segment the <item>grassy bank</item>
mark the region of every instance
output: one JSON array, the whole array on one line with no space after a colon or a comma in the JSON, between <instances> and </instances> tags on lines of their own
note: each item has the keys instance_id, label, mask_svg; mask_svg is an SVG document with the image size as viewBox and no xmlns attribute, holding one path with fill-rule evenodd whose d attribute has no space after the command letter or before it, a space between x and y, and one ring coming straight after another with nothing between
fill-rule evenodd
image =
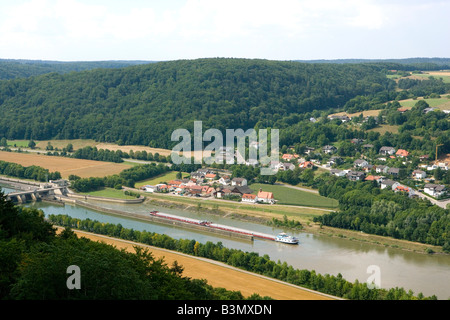
<instances>
[{"instance_id":1,"label":"grassy bank","mask_svg":"<svg viewBox=\"0 0 450 320\"><path fill-rule=\"evenodd\" d=\"M78 194L84 195L88 195L98 197L102 197L120 199L136 199L136 197L125 194L123 190L119 190L111 188L102 188L102 189L95 191L88 192L84 193L80 193Z\"/></svg>"},{"instance_id":2,"label":"grassy bank","mask_svg":"<svg viewBox=\"0 0 450 320\"><path fill-rule=\"evenodd\" d=\"M272 192L278 204L283 205L305 206L312 207L325 208L329 208L334 209L338 207L338 201L334 199L325 197L309 192L297 189L284 186L277 185L259 184L255 183L248 186L257 193L260 188L264 191Z\"/></svg>"}]
</instances>

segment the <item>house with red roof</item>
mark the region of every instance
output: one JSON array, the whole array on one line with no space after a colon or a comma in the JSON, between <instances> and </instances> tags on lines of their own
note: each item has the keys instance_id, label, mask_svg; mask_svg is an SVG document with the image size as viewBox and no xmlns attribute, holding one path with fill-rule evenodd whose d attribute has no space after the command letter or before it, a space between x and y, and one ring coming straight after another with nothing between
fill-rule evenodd
<instances>
[{"instance_id":1,"label":"house with red roof","mask_svg":"<svg viewBox=\"0 0 450 320\"><path fill-rule=\"evenodd\" d=\"M409 152L403 149L398 149L396 153L396 156L404 158L404 157L408 157L409 156Z\"/></svg>"},{"instance_id":2,"label":"house with red roof","mask_svg":"<svg viewBox=\"0 0 450 320\"><path fill-rule=\"evenodd\" d=\"M272 192L268 192L262 191L261 188L257 195L258 200L259 202L268 203L272 204L275 203L275 200Z\"/></svg>"},{"instance_id":3,"label":"house with red roof","mask_svg":"<svg viewBox=\"0 0 450 320\"><path fill-rule=\"evenodd\" d=\"M251 194L243 194L242 197L242 202L249 203L254 203L258 202L258 198L257 195Z\"/></svg>"}]
</instances>

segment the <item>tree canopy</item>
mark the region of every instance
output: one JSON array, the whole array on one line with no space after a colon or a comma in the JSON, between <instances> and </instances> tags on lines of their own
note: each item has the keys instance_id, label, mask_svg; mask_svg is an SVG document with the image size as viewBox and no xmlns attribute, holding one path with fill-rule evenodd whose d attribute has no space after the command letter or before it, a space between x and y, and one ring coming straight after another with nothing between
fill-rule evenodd
<instances>
[{"instance_id":1,"label":"tree canopy","mask_svg":"<svg viewBox=\"0 0 450 320\"><path fill-rule=\"evenodd\" d=\"M184 128L193 131L193 120L202 120L204 129L215 128L222 130L233 128L246 129L293 114L342 107L349 100L359 95L374 94L394 87L396 83L386 77L382 66L374 64L310 64L291 62L239 59L201 59L163 62L117 69L101 69L65 74L51 73L39 76L0 82L0 111L3 116L0 120L0 135L12 139L32 139L37 140L90 138L98 141L117 142L121 144L133 144L167 148L176 144L171 141L171 133L177 128Z\"/></svg>"}]
</instances>

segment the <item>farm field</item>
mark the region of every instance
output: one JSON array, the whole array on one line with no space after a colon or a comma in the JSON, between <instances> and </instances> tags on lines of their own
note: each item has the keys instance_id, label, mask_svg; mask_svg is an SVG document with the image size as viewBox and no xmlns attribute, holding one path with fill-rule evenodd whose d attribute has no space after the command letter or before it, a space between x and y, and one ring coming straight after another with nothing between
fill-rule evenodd
<instances>
[{"instance_id":1,"label":"farm field","mask_svg":"<svg viewBox=\"0 0 450 320\"><path fill-rule=\"evenodd\" d=\"M383 135L384 133L389 132L396 134L398 133L398 128L401 126L397 125L391 125L383 124L371 129L370 129L366 131L371 131L378 132Z\"/></svg>"},{"instance_id":2,"label":"farm field","mask_svg":"<svg viewBox=\"0 0 450 320\"><path fill-rule=\"evenodd\" d=\"M311 207L334 208L338 207L338 201L309 192L297 189L284 186L277 185L259 184L255 183L248 186L254 191L254 194L256 194L260 188L264 191L272 192L278 204L283 205L308 206Z\"/></svg>"},{"instance_id":3,"label":"farm field","mask_svg":"<svg viewBox=\"0 0 450 320\"><path fill-rule=\"evenodd\" d=\"M94 147L98 149L107 149L113 151L120 150L129 153L131 150L136 151L146 151L154 154L157 153L166 156L171 154L171 150L166 149L152 148L144 146L128 145L119 145L111 143L100 143L90 139L76 139L72 140L43 140L39 141L35 140L36 145L36 149L40 150L45 151L49 141L53 147L61 150L69 145L67 144L72 144L74 150L89 146ZM8 145L13 148L14 146L24 148L28 147L29 140L8 140Z\"/></svg>"},{"instance_id":4,"label":"farm field","mask_svg":"<svg viewBox=\"0 0 450 320\"><path fill-rule=\"evenodd\" d=\"M210 285L231 290L240 291L246 298L256 292L262 296L268 296L277 300L333 300L333 298L322 294L271 279L252 273L247 272L210 260L189 256L173 251L166 250L128 241L117 239L76 230L73 231L80 237L84 237L94 241L102 242L113 246L120 250L123 249L129 252L135 252L134 246L139 246L149 250L156 259L162 258L166 264L172 265L175 260L185 269L182 275L196 279L206 279Z\"/></svg>"},{"instance_id":5,"label":"farm field","mask_svg":"<svg viewBox=\"0 0 450 320\"><path fill-rule=\"evenodd\" d=\"M341 112L333 114L331 115L342 116L346 115L351 118L357 116L361 116L359 115L363 114L363 117L371 116L373 117L377 117L382 110L381 109L378 109L374 110L366 110L354 113Z\"/></svg>"},{"instance_id":6,"label":"farm field","mask_svg":"<svg viewBox=\"0 0 450 320\"><path fill-rule=\"evenodd\" d=\"M400 105L403 107L407 108L411 108L420 100L424 100L428 103L430 107L434 107L439 109L442 110L449 110L450 108L450 99L446 97L448 96L444 96L440 98L433 98L425 99L421 97L415 100L411 99L403 100L399 101Z\"/></svg>"},{"instance_id":7,"label":"farm field","mask_svg":"<svg viewBox=\"0 0 450 320\"><path fill-rule=\"evenodd\" d=\"M62 177L66 179L73 174L83 178L90 177L102 177L110 175L117 174L126 169L132 167L131 165L89 160L66 158L67 157L48 156L39 154L8 152L0 151L0 160L17 163L27 167L33 165L40 166L47 169L52 172L59 171Z\"/></svg>"},{"instance_id":8,"label":"farm field","mask_svg":"<svg viewBox=\"0 0 450 320\"><path fill-rule=\"evenodd\" d=\"M422 78L425 80L432 76L437 79L442 78L444 83L450 83L450 71L448 70L445 70L441 71L431 71L425 72L422 74L414 74L414 76L421 78Z\"/></svg>"}]
</instances>

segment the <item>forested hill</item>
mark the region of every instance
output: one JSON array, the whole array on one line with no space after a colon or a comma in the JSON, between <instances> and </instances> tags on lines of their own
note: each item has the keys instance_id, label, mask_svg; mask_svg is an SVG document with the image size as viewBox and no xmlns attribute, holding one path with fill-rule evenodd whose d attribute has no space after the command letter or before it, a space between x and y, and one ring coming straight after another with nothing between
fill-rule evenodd
<instances>
[{"instance_id":1,"label":"forested hill","mask_svg":"<svg viewBox=\"0 0 450 320\"><path fill-rule=\"evenodd\" d=\"M177 128L185 128L192 131L194 120L202 120L204 129L211 127L220 129L235 128L248 129L275 120L287 115L343 106L349 100L359 95L368 95L394 88L394 81L387 79L382 65L370 64L309 64L294 62L219 58L213 59L185 60L162 62L116 69L101 69L65 74L52 73L40 76L0 82L0 137L4 136L10 139L33 139L38 140L55 138L62 139L90 138L102 141L144 145L167 148L175 145L170 140L172 131Z\"/></svg>"},{"instance_id":2,"label":"forested hill","mask_svg":"<svg viewBox=\"0 0 450 320\"><path fill-rule=\"evenodd\" d=\"M419 70L426 71L448 69L450 68L450 58L406 58L404 59L346 59L324 60L297 60L295 61L306 63L324 63L343 64L352 63L350 64L361 63L380 63L385 64L387 68L392 69L410 71Z\"/></svg>"},{"instance_id":3,"label":"forested hill","mask_svg":"<svg viewBox=\"0 0 450 320\"><path fill-rule=\"evenodd\" d=\"M151 62L139 61L92 61L70 62L51 61L31 60L22 60L0 59L0 80L7 80L41 75L54 72L61 73L77 72L99 68L121 68L134 65L150 63Z\"/></svg>"}]
</instances>

